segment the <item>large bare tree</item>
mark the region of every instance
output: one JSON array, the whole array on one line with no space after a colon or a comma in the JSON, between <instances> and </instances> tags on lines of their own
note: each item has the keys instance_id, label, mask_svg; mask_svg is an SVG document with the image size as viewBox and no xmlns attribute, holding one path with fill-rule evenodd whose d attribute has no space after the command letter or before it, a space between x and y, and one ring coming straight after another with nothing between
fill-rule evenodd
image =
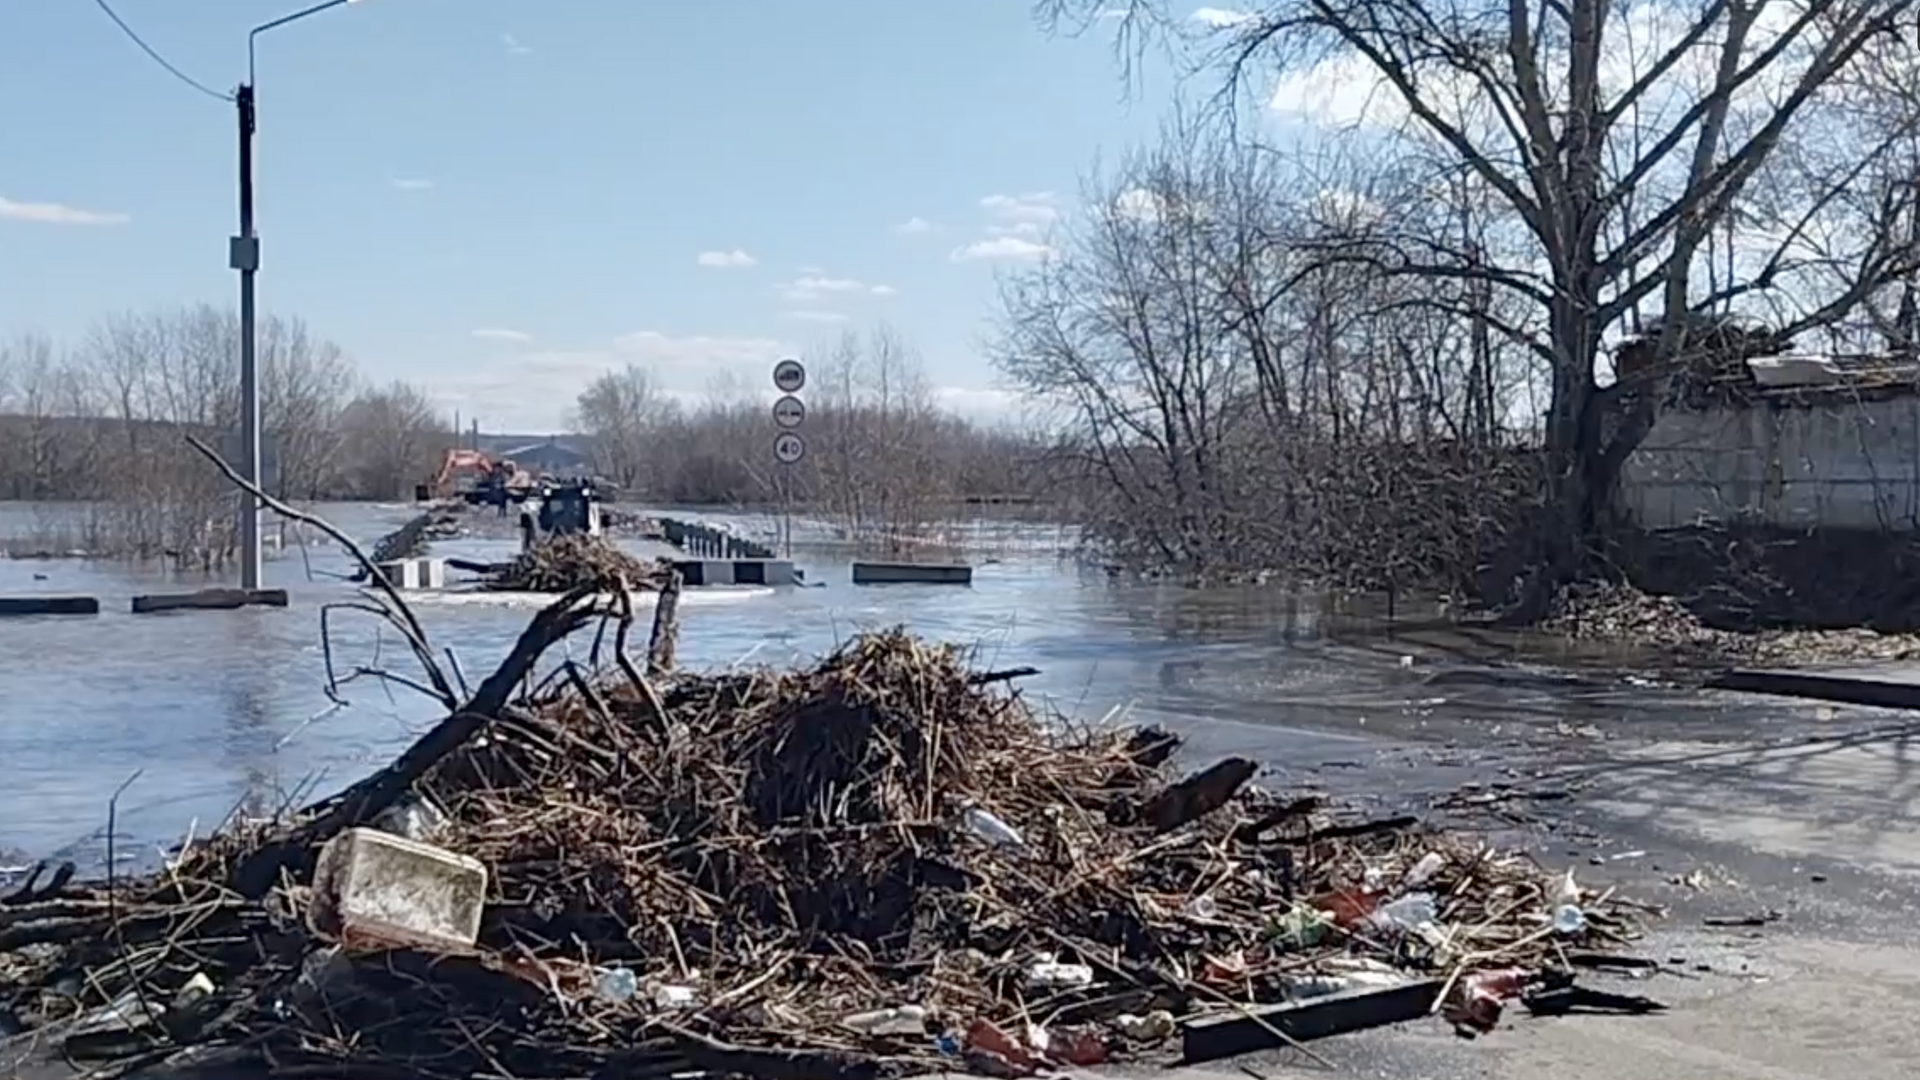
<instances>
[{"instance_id":1,"label":"large bare tree","mask_svg":"<svg viewBox=\"0 0 1920 1080\"><path fill-rule=\"evenodd\" d=\"M1479 186L1528 241L1517 257L1498 258L1389 221L1379 221L1346 253L1396 275L1466 280L1524 301L1528 316L1498 328L1540 358L1550 383L1541 421L1551 480L1545 552L1513 612L1522 619L1541 613L1552 586L1578 570L1598 530L1622 464L1649 426L1657 389L1628 380L1610 385L1602 344L1651 310L1658 319L1657 368L1685 351L1692 313L1723 311L1740 299L1785 286L1803 287L1805 278L1785 272L1807 248L1794 222L1815 216L1911 133L1895 126L1848 147L1844 164L1810 177L1768 228L1742 230L1742 247L1771 246L1744 259L1745 272L1708 281L1710 240L1752 210L1752 187L1781 149L1832 135L1808 130L1872 46L1911 41L1910 0L1275 0L1247 13L1208 12L1231 85L1298 88L1338 77L1348 81L1336 100L1376 127L1437 180L1458 178ZM1904 272L1908 246L1875 227L1841 288L1802 308L1787 332L1834 323ZM1102 26L1117 9L1122 35L1176 24L1180 18L1151 0L1039 0L1038 12L1050 25ZM1900 220L1912 203L1912 187L1892 192L1889 219Z\"/></svg>"}]
</instances>

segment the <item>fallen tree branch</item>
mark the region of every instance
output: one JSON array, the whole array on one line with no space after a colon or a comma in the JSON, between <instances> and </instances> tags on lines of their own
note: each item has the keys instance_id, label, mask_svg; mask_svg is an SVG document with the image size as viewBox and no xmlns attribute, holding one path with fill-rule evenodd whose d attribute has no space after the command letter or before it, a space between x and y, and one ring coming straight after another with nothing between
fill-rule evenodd
<instances>
[{"instance_id":1,"label":"fallen tree branch","mask_svg":"<svg viewBox=\"0 0 1920 1080\"><path fill-rule=\"evenodd\" d=\"M243 477L215 451L195 436L187 435L188 443L211 462L231 482L265 506L284 517L313 526L339 543L359 564L394 607L396 624L408 641L426 672L435 691L448 711L457 710L459 698L438 663L428 643L424 628L397 588L390 582L366 552L348 535L321 517L299 510L267 493L257 485Z\"/></svg>"},{"instance_id":2,"label":"fallen tree branch","mask_svg":"<svg viewBox=\"0 0 1920 1080\"><path fill-rule=\"evenodd\" d=\"M234 890L255 898L267 892L283 869L305 866L315 848L344 830L368 822L391 805L445 757L467 743L508 705L516 689L547 649L602 612L589 602L595 588L583 585L540 611L496 670L485 679L469 701L415 741L389 765L308 810L308 818L279 841L265 845L235 871Z\"/></svg>"}]
</instances>

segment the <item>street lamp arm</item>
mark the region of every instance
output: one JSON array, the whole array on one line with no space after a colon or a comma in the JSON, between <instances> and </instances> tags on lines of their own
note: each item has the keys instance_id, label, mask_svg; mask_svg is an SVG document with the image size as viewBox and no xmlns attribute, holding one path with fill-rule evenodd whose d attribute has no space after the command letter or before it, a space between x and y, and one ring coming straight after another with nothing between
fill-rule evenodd
<instances>
[{"instance_id":1,"label":"street lamp arm","mask_svg":"<svg viewBox=\"0 0 1920 1080\"><path fill-rule=\"evenodd\" d=\"M356 2L356 0L322 0L306 8L254 27L248 34L248 86L253 85L255 80L255 40L260 34L333 8Z\"/></svg>"}]
</instances>

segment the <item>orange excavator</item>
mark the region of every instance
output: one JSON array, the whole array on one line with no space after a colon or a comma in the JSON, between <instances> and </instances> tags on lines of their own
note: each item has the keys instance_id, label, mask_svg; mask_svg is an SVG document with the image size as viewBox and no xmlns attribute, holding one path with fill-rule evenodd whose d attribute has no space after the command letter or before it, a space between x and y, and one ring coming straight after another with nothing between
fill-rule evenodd
<instances>
[{"instance_id":1,"label":"orange excavator","mask_svg":"<svg viewBox=\"0 0 1920 1080\"><path fill-rule=\"evenodd\" d=\"M416 496L421 499L460 497L471 503L504 506L508 501L521 501L534 487L534 478L510 460L496 461L478 449L454 448L446 451L442 465L431 482L417 487Z\"/></svg>"}]
</instances>

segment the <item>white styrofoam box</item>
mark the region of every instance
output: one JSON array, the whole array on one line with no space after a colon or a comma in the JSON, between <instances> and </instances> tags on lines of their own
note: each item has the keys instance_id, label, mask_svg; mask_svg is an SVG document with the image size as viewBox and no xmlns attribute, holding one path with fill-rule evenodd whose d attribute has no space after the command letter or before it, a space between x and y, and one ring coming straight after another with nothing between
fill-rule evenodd
<instances>
[{"instance_id":1,"label":"white styrofoam box","mask_svg":"<svg viewBox=\"0 0 1920 1080\"><path fill-rule=\"evenodd\" d=\"M315 869L309 921L314 930L354 949L409 948L446 952L469 952L479 933L487 886L487 870L477 859L415 840L370 828L353 828L342 833L324 845Z\"/></svg>"}]
</instances>

